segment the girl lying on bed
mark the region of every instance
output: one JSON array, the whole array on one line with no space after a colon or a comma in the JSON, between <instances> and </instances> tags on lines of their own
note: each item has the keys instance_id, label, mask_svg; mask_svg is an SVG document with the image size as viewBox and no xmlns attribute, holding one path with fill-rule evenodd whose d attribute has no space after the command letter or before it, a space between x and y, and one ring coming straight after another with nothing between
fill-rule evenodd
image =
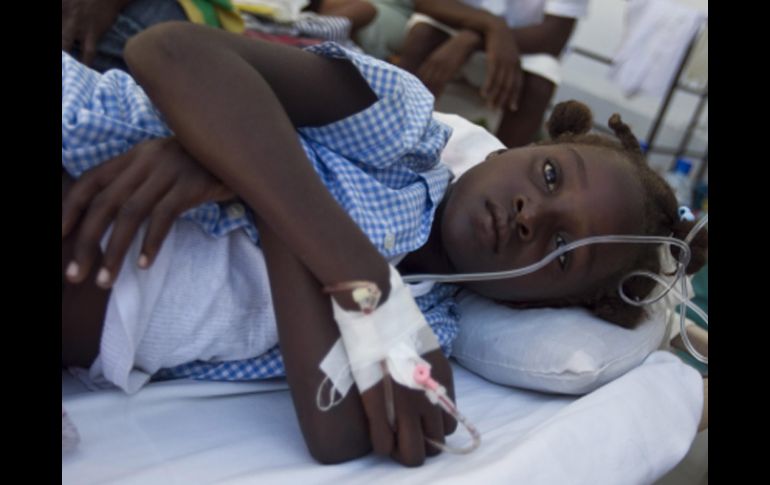
<instances>
[{"instance_id":1,"label":"girl lying on bed","mask_svg":"<svg viewBox=\"0 0 770 485\"><path fill-rule=\"evenodd\" d=\"M433 96L412 76L388 64L326 44L303 50L256 41L195 25L170 23L153 28L131 40L124 54L135 81L123 72L95 73L62 52L63 301L62 305L63 365L91 366L91 373L133 393L152 376L232 380L286 376L305 441L313 457L324 463L346 461L373 451L413 467L439 451L425 439L441 442L457 425L417 391L383 380L362 393L352 392L328 412L318 409L315 393L325 376L318 366L339 336L327 287L337 306L352 313L361 309L350 292L337 285L353 281L373 282L381 291L381 307L402 274L489 271L525 266L571 240L599 234L685 235L693 223L679 220L674 194L647 166L629 128L615 115L609 122L621 143L587 133L592 122L589 110L575 101L558 105L548 123L553 142L496 152L455 182L439 158L451 130L432 118ZM466 284L481 295L518 305L584 305L609 321L630 326L641 317L641 309L624 305L615 292L618 280L633 269L659 270L657 253L648 246L593 245L570 252L534 274L511 280ZM447 356L456 333L455 286L438 284L413 289L418 307L441 346L423 355L436 379L453 392ZM698 238L688 273L702 265L707 240ZM383 394L392 388L396 424L390 426ZM631 281L627 292L644 297L652 289L645 281Z\"/></svg>"}]
</instances>

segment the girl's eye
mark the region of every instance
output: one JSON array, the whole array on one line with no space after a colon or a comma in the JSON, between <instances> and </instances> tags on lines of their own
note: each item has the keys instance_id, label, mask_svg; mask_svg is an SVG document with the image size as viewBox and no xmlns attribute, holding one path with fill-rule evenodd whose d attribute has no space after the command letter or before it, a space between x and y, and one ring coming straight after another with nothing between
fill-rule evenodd
<instances>
[{"instance_id":1,"label":"girl's eye","mask_svg":"<svg viewBox=\"0 0 770 485\"><path fill-rule=\"evenodd\" d=\"M567 257L568 253L564 253L559 256L558 259L559 264L564 271L567 263ZM556 235L556 247L558 248L562 246L566 245L566 240L560 235Z\"/></svg>"},{"instance_id":2,"label":"girl's eye","mask_svg":"<svg viewBox=\"0 0 770 485\"><path fill-rule=\"evenodd\" d=\"M543 167L543 174L546 185L549 191L552 192L555 190L558 179L558 174L556 169L554 165L551 161L546 161Z\"/></svg>"}]
</instances>

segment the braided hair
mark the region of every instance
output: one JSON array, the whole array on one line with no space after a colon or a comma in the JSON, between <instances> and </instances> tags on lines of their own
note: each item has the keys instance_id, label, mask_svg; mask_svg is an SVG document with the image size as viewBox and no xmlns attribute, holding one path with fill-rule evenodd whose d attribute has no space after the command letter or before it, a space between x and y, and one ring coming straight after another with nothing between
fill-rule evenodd
<instances>
[{"instance_id":1,"label":"braided hair","mask_svg":"<svg viewBox=\"0 0 770 485\"><path fill-rule=\"evenodd\" d=\"M668 236L683 240L694 226L695 222L680 220L677 200L672 190L660 175L650 168L637 139L618 114L613 114L607 123L613 131L616 139L607 136L588 133L592 126L592 113L586 105L573 100L557 104L547 122L550 140L540 141L538 145L572 144L602 147L619 153L633 171L642 188L644 202L641 235ZM661 267L657 245L641 244L635 246L636 254L627 265L621 268L590 294L557 302L549 302L549 306L569 306L578 305L586 307L598 317L628 328L633 327L645 317L645 310L641 307L630 305L624 302L618 293L618 284L630 271L643 270L660 273ZM706 263L708 255L708 232L702 229L690 243L691 257L686 269L688 275L696 272ZM657 285L650 278L634 277L624 282L624 291L631 299L645 299ZM671 248L673 257L678 257L678 248Z\"/></svg>"}]
</instances>

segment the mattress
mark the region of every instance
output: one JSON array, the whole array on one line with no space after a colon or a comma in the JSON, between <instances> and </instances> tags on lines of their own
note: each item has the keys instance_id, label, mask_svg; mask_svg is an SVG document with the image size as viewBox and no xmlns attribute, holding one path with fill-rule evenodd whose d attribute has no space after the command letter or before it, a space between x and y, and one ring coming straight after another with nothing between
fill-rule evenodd
<instances>
[{"instance_id":1,"label":"mattress","mask_svg":"<svg viewBox=\"0 0 770 485\"><path fill-rule=\"evenodd\" d=\"M640 366L591 393L580 397L547 394L495 385L453 363L458 407L482 433L482 445L470 455L443 454L428 459L421 468L406 468L386 458L371 455L340 465L318 465L307 452L297 422L285 380L244 383L204 382L181 380L151 383L134 396L118 390L89 391L68 373L62 372L62 401L82 437L77 449L62 456L62 484L202 484L206 483L315 484L423 484L427 483L626 484L651 484L684 458L695 436L703 403L703 387L700 375L669 352L659 351L650 355ZM460 428L447 441L463 445L467 437Z\"/></svg>"}]
</instances>

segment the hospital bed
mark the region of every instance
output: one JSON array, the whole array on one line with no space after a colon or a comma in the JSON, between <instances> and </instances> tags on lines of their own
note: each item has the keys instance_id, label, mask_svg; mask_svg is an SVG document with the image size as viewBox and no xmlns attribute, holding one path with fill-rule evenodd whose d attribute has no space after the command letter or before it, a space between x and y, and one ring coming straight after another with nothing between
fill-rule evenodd
<instances>
[{"instance_id":1,"label":"hospital bed","mask_svg":"<svg viewBox=\"0 0 770 485\"><path fill-rule=\"evenodd\" d=\"M389 459L371 456L340 465L318 465L306 451L285 382L219 383L182 380L152 383L132 397L117 390L89 392L70 376L62 373L63 403L82 438L76 450L62 456L62 484L157 484L248 483L274 484L321 483L414 484L437 483L610 484L648 484L663 476L685 456L696 433L702 405L702 386L700 376L668 352L656 352L627 374L583 397L552 395L494 385L453 363L459 407L482 433L482 445L470 455L444 454L428 459L421 468L407 469ZM448 440L462 444L464 437L459 431Z\"/></svg>"},{"instance_id":2,"label":"hospital bed","mask_svg":"<svg viewBox=\"0 0 770 485\"><path fill-rule=\"evenodd\" d=\"M391 460L371 455L342 465L318 465L306 450L285 380L238 383L179 380L150 383L138 393L130 396L119 390L90 390L68 371L62 371L62 404L81 435L77 448L62 455L62 484L193 484L216 483L241 484L395 484L455 483L588 484L651 484L668 472L686 455L695 436L704 403L703 382L699 374L668 351L655 351L630 371L584 395L553 394L493 384L452 361L458 408L483 434L480 448L468 455L443 454L428 459L421 468L405 468ZM464 159L461 152L471 147L477 154L494 145L494 141L457 117L442 117L455 128L454 140L462 139L462 146L450 145L446 152L453 166L461 172ZM466 445L467 436L459 429L447 441L458 446Z\"/></svg>"}]
</instances>

